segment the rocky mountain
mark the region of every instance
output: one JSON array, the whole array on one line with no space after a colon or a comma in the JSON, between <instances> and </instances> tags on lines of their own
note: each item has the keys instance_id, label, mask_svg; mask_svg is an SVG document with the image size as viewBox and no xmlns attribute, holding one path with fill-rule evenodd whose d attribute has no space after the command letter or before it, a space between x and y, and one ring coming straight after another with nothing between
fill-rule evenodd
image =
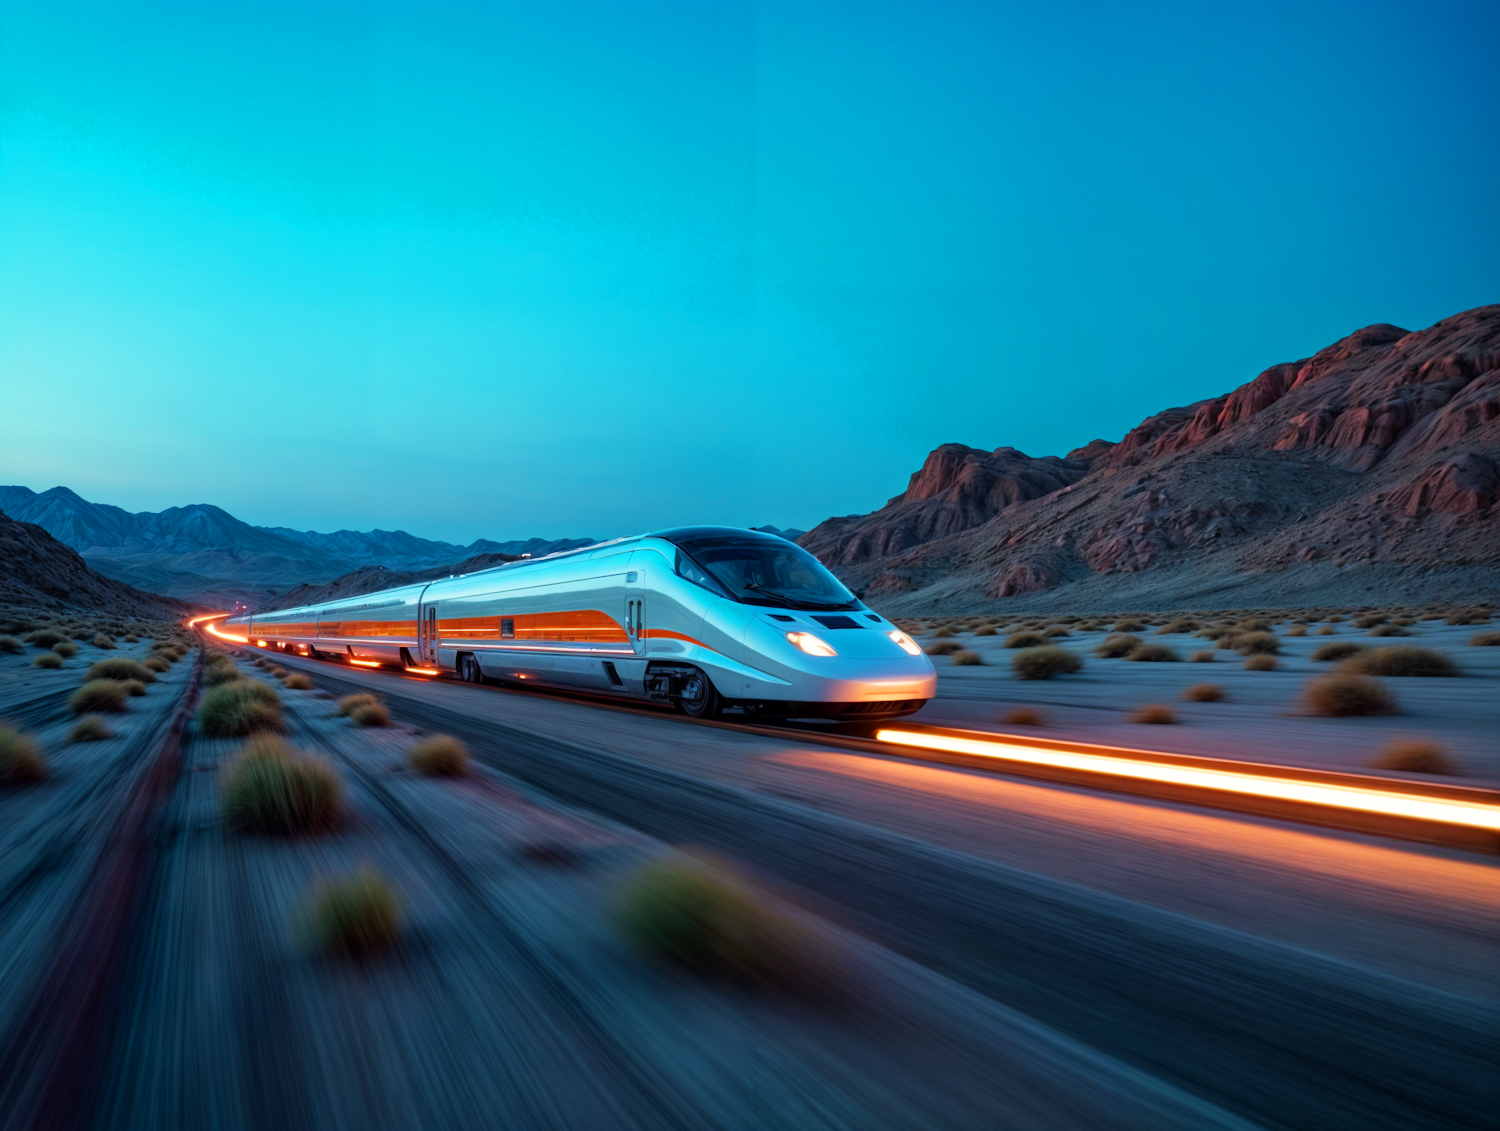
<instances>
[{"instance_id":1,"label":"rocky mountain","mask_svg":"<svg viewBox=\"0 0 1500 1131\"><path fill-rule=\"evenodd\" d=\"M21 486L0 486L0 510L38 526L77 551L100 573L135 586L216 605L241 601L253 604L294 585L322 583L371 565L394 571L445 568L447 563L483 554L539 555L591 543L594 539L531 540L500 543L480 539L467 547L419 538L403 531L338 531L330 534L253 526L212 505L198 504L155 512L132 513L114 506L89 502L64 486L38 493Z\"/></svg>"},{"instance_id":2,"label":"rocky mountain","mask_svg":"<svg viewBox=\"0 0 1500 1131\"><path fill-rule=\"evenodd\" d=\"M120 615L175 618L192 612L188 604L132 588L91 570L80 554L35 524L17 521L0 511L0 603L21 608L104 610Z\"/></svg>"},{"instance_id":3,"label":"rocky mountain","mask_svg":"<svg viewBox=\"0 0 1500 1131\"><path fill-rule=\"evenodd\" d=\"M1060 458L946 445L933 452L902 493L872 514L826 520L799 542L894 612L989 606L1114 608L1493 598L1500 582L1500 304L1463 312L1416 333L1382 323L1359 330L1306 359L1274 365L1231 393L1156 413L1116 442L1097 440Z\"/></svg>"}]
</instances>

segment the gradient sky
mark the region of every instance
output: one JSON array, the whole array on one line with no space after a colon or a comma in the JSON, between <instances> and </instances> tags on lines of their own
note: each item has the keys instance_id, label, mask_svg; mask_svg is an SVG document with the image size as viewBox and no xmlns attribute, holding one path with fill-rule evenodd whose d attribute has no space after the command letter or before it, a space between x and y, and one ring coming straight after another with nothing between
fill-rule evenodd
<instances>
[{"instance_id":1,"label":"gradient sky","mask_svg":"<svg viewBox=\"0 0 1500 1131\"><path fill-rule=\"evenodd\" d=\"M396 529L446 539L616 535L681 523L810 525L881 505L942 441L1059 454L1099 436L1115 439L1150 412L1216 394L1375 321L1415 328L1500 297L1500 5L1419 3L652 4L64 3L0 4L0 482L74 490L134 510L210 501L255 524Z\"/></svg>"}]
</instances>

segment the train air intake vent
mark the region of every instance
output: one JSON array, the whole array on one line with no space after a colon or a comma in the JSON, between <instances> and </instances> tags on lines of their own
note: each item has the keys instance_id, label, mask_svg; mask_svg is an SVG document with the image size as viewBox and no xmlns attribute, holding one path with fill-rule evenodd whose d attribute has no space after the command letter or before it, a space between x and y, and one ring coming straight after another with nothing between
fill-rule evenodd
<instances>
[{"instance_id":1,"label":"train air intake vent","mask_svg":"<svg viewBox=\"0 0 1500 1131\"><path fill-rule=\"evenodd\" d=\"M864 627L848 616L814 616L811 618L827 629L854 629Z\"/></svg>"}]
</instances>

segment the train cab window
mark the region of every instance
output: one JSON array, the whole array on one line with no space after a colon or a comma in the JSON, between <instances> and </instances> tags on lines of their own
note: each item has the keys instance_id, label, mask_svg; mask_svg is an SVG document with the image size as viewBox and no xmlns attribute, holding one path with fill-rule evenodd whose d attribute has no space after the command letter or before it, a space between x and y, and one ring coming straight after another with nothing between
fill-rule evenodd
<instances>
[{"instance_id":1,"label":"train cab window","mask_svg":"<svg viewBox=\"0 0 1500 1131\"><path fill-rule=\"evenodd\" d=\"M676 555L676 572L685 579L713 592L717 595L723 595L722 587L704 570L685 554L680 551Z\"/></svg>"},{"instance_id":2,"label":"train cab window","mask_svg":"<svg viewBox=\"0 0 1500 1131\"><path fill-rule=\"evenodd\" d=\"M500 621L500 634L502 638L514 638L515 634L514 629L514 622L513 618L502 618Z\"/></svg>"}]
</instances>

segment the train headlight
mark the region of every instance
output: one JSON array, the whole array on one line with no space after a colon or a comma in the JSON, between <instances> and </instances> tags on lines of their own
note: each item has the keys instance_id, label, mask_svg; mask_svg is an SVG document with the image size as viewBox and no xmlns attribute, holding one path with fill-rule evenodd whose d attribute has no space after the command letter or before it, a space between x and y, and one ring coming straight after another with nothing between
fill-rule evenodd
<instances>
[{"instance_id":1,"label":"train headlight","mask_svg":"<svg viewBox=\"0 0 1500 1131\"><path fill-rule=\"evenodd\" d=\"M888 637L906 652L911 655L921 655L921 649L909 635L897 628L887 633Z\"/></svg>"},{"instance_id":2,"label":"train headlight","mask_svg":"<svg viewBox=\"0 0 1500 1131\"><path fill-rule=\"evenodd\" d=\"M832 657L837 655L836 651L822 639L812 633L796 631L786 633L787 640L805 653L816 656Z\"/></svg>"}]
</instances>

